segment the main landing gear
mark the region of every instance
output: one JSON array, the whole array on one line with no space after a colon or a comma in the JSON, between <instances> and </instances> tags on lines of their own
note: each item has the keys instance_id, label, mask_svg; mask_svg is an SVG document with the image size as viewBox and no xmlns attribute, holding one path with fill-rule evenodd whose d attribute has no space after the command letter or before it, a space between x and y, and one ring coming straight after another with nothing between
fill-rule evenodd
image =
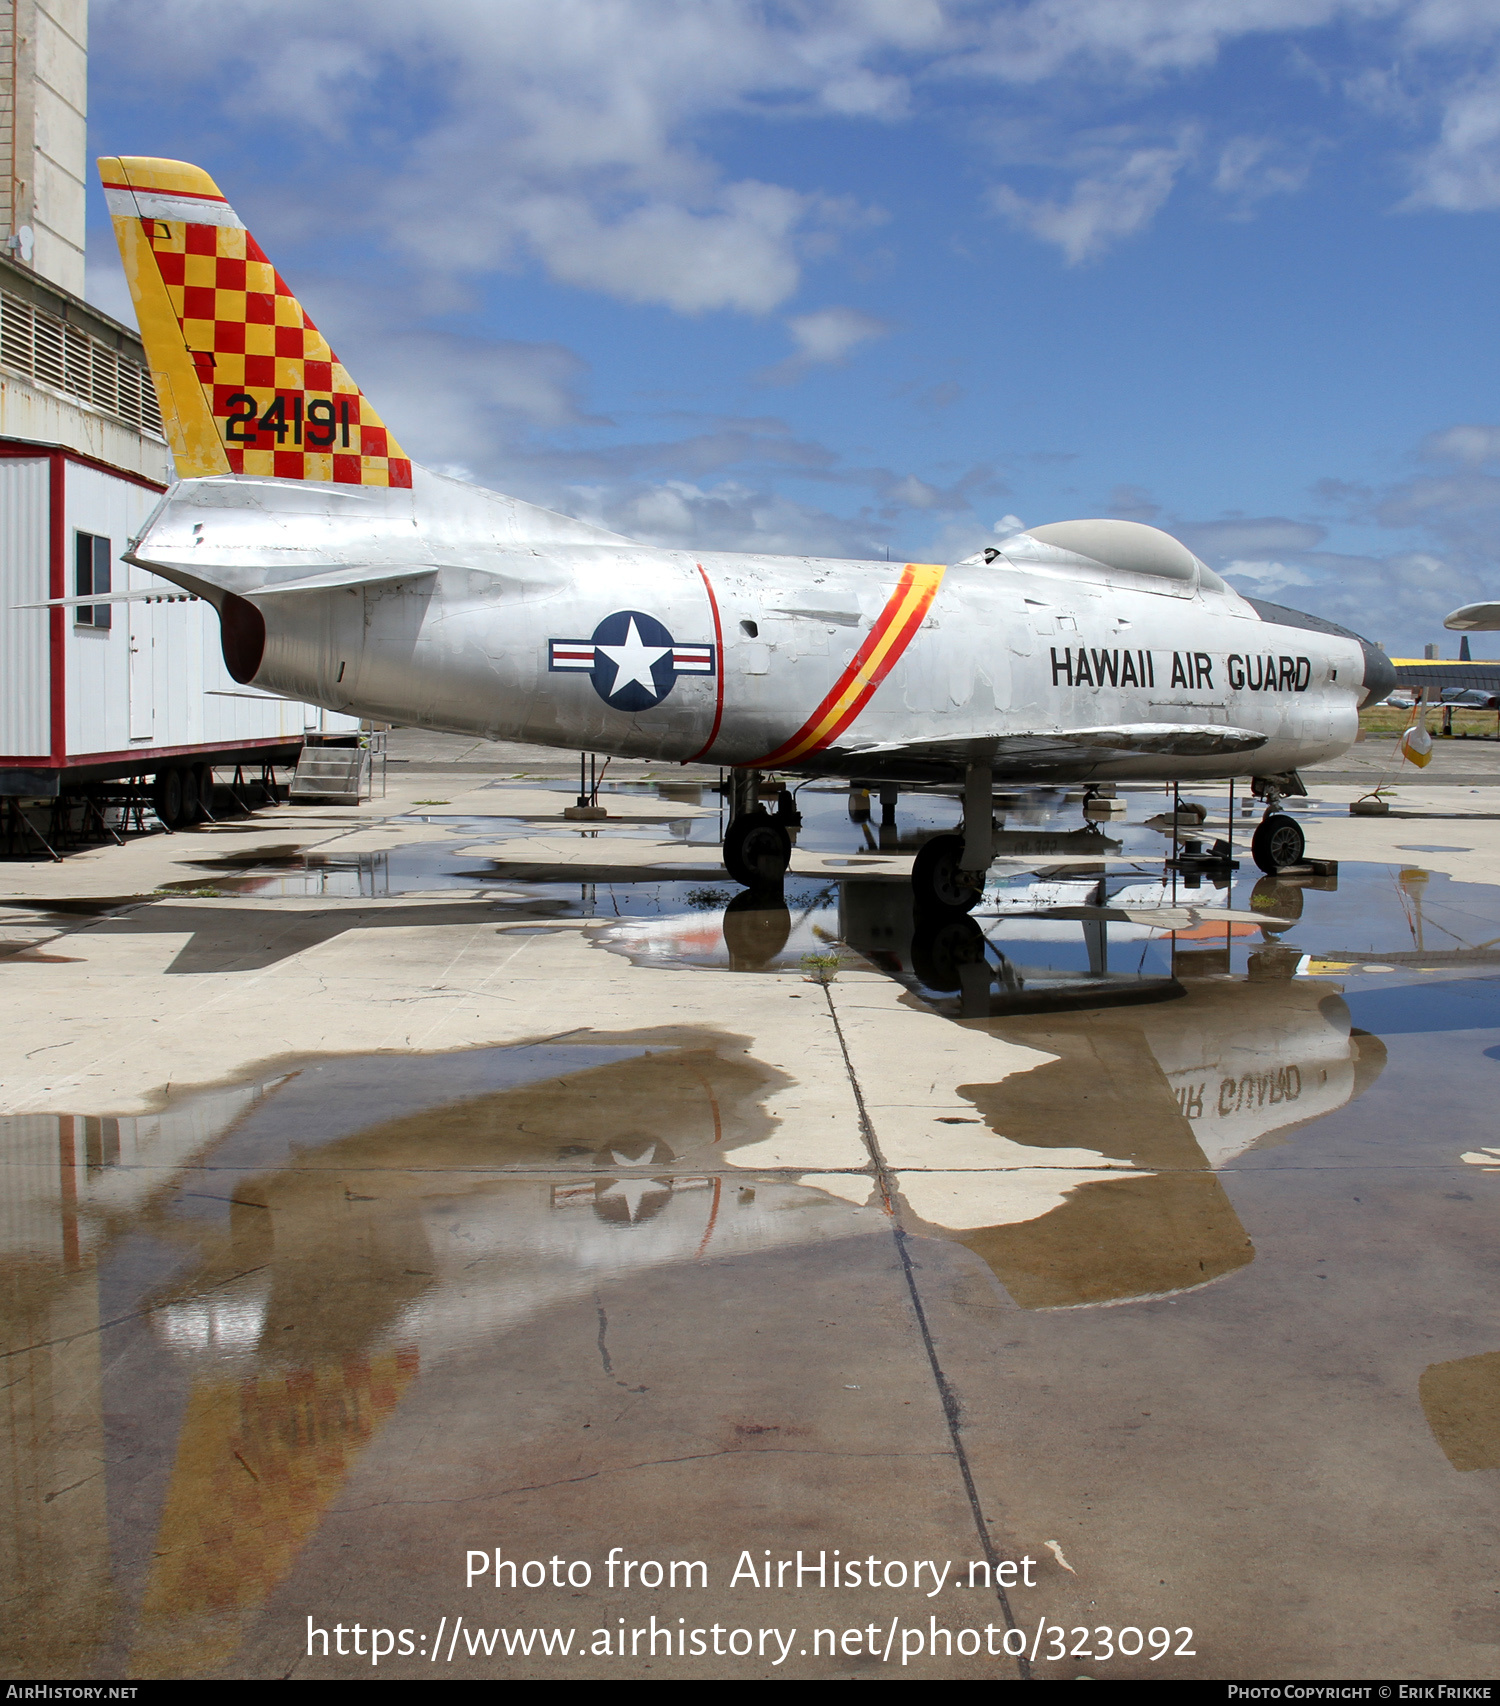
<instances>
[{"instance_id":1,"label":"main landing gear","mask_svg":"<svg viewBox=\"0 0 1500 1706\"><path fill-rule=\"evenodd\" d=\"M915 857L912 874L915 906L920 913L935 914L971 911L982 895L986 874L994 856L993 831L993 773L990 764L971 764L965 775L963 832L941 835L926 842Z\"/></svg>"},{"instance_id":2,"label":"main landing gear","mask_svg":"<svg viewBox=\"0 0 1500 1706\"><path fill-rule=\"evenodd\" d=\"M1252 835L1251 846L1252 858L1259 869L1268 875L1302 863L1305 853L1305 836L1299 821L1279 809L1284 792L1275 779L1257 779L1252 784L1255 793L1266 800L1266 809L1261 822Z\"/></svg>"},{"instance_id":3,"label":"main landing gear","mask_svg":"<svg viewBox=\"0 0 1500 1706\"><path fill-rule=\"evenodd\" d=\"M723 861L730 875L748 888L761 890L780 886L791 863L792 831L802 824L790 789L779 790L775 815L767 812L761 800L760 772L735 770L730 774L730 820L723 842Z\"/></svg>"}]
</instances>

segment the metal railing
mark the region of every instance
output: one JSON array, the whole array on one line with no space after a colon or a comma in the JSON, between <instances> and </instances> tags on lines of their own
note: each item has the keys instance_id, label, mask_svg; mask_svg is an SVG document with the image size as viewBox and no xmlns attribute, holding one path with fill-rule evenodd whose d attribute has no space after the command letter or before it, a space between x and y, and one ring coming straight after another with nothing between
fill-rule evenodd
<instances>
[{"instance_id":1,"label":"metal railing","mask_svg":"<svg viewBox=\"0 0 1500 1706\"><path fill-rule=\"evenodd\" d=\"M144 432L163 437L163 425L154 386L147 370L97 338L17 296L0 289L0 362L25 376L106 411Z\"/></svg>"}]
</instances>

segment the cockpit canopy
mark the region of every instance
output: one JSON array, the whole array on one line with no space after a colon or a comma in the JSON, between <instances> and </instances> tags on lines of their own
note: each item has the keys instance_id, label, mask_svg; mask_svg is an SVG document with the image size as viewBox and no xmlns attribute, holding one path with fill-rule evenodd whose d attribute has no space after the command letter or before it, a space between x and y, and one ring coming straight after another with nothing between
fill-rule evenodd
<instances>
[{"instance_id":1,"label":"cockpit canopy","mask_svg":"<svg viewBox=\"0 0 1500 1706\"><path fill-rule=\"evenodd\" d=\"M1042 570L1080 578L1099 579L1145 586L1149 589L1184 597L1197 589L1227 593L1226 584L1182 543L1159 528L1135 522L1103 518L1074 520L1042 525L1017 534L964 560L968 563Z\"/></svg>"}]
</instances>

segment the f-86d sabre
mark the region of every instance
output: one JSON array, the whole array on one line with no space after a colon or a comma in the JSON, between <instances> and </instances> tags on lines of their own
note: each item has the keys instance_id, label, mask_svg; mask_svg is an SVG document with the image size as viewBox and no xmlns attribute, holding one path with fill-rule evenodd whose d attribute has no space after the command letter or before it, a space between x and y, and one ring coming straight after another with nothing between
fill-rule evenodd
<instances>
[{"instance_id":1,"label":"f-86d sabre","mask_svg":"<svg viewBox=\"0 0 1500 1706\"><path fill-rule=\"evenodd\" d=\"M735 774L724 863L741 882L778 881L790 860L790 795L774 817L761 807L758 772L844 777L882 787L962 783L963 830L925 844L913 870L918 897L932 906L971 907L991 861L993 784L1255 777L1268 804L1254 852L1268 870L1301 858L1301 829L1276 807L1302 765L1336 756L1354 741L1359 706L1390 691L1395 675L1382 652L1347 629L1236 593L1179 542L1157 529L1119 520L1077 520L1032 528L957 564L903 564L660 549L415 466L207 174L189 163L106 157L99 164L179 476L130 551L130 560L213 603L219 614L225 660L239 683L375 720L663 762L710 761Z\"/></svg>"}]
</instances>

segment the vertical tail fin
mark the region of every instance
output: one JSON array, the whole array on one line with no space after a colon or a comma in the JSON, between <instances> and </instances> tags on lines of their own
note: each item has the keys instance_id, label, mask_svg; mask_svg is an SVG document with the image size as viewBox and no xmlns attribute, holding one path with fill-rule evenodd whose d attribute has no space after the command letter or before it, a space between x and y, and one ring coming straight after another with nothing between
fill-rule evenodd
<instances>
[{"instance_id":1,"label":"vertical tail fin","mask_svg":"<svg viewBox=\"0 0 1500 1706\"><path fill-rule=\"evenodd\" d=\"M126 156L98 162L179 478L234 473L356 485L411 486L412 464L207 173L183 162Z\"/></svg>"}]
</instances>

